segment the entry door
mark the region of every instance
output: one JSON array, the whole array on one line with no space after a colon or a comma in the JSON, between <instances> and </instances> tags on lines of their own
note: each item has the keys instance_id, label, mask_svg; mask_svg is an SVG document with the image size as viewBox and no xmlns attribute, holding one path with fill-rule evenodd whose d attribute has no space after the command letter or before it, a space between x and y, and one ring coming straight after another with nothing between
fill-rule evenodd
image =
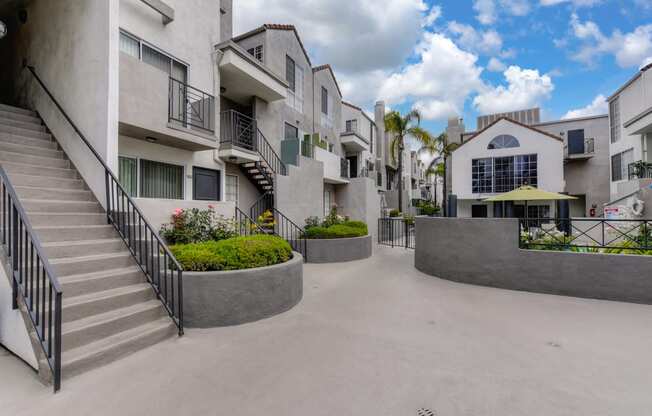
<instances>
[{"instance_id":1,"label":"entry door","mask_svg":"<svg viewBox=\"0 0 652 416\"><path fill-rule=\"evenodd\" d=\"M350 156L352 157L347 157L347 159L350 163L349 164L349 171L350 169L349 176L351 178L355 178L357 177L358 169L358 160L357 156Z\"/></svg>"},{"instance_id":2,"label":"entry door","mask_svg":"<svg viewBox=\"0 0 652 416\"><path fill-rule=\"evenodd\" d=\"M472 205L472 217L475 218L487 218L488 216L488 212L487 205Z\"/></svg>"},{"instance_id":3,"label":"entry door","mask_svg":"<svg viewBox=\"0 0 652 416\"><path fill-rule=\"evenodd\" d=\"M585 144L584 129L580 130L572 130L568 131L568 152L570 155L579 154L583 154L585 151L584 146L585 148Z\"/></svg>"},{"instance_id":4,"label":"entry door","mask_svg":"<svg viewBox=\"0 0 652 416\"><path fill-rule=\"evenodd\" d=\"M196 167L193 167L193 199L197 200L220 201L220 171Z\"/></svg>"}]
</instances>

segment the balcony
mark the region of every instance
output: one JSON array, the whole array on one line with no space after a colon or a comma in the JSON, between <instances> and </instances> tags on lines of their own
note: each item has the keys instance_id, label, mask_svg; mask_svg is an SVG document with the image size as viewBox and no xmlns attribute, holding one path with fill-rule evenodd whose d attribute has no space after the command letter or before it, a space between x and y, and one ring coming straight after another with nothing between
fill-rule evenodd
<instances>
[{"instance_id":1,"label":"balcony","mask_svg":"<svg viewBox=\"0 0 652 416\"><path fill-rule=\"evenodd\" d=\"M257 132L258 132L256 120L250 117L235 111L234 110L225 111L220 114L220 138L219 157L234 163L244 163L261 161L258 153Z\"/></svg>"},{"instance_id":2,"label":"balcony","mask_svg":"<svg viewBox=\"0 0 652 416\"><path fill-rule=\"evenodd\" d=\"M587 138L582 142L576 143L569 146L568 144L564 146L564 158L566 162L575 161L581 161L590 159L594 157L595 153L595 138Z\"/></svg>"},{"instance_id":3,"label":"balcony","mask_svg":"<svg viewBox=\"0 0 652 416\"><path fill-rule=\"evenodd\" d=\"M631 180L648 179L652 179L652 163L648 162L641 161L637 161L628 165L628 179Z\"/></svg>"},{"instance_id":4,"label":"balcony","mask_svg":"<svg viewBox=\"0 0 652 416\"><path fill-rule=\"evenodd\" d=\"M322 162L324 166L324 182L335 184L344 184L349 183L349 162L345 159L341 158L337 155L321 148L322 147L314 147L315 160Z\"/></svg>"},{"instance_id":5,"label":"balcony","mask_svg":"<svg viewBox=\"0 0 652 416\"><path fill-rule=\"evenodd\" d=\"M215 134L215 98L211 95L187 84L171 78L164 72L121 52L120 57L119 113L119 134L148 141L155 141L159 144L195 151L216 149L217 145Z\"/></svg>"},{"instance_id":6,"label":"balcony","mask_svg":"<svg viewBox=\"0 0 652 416\"><path fill-rule=\"evenodd\" d=\"M359 152L369 150L369 141L359 134L357 127L352 126L340 135L340 140L342 145L347 151L354 152Z\"/></svg>"},{"instance_id":7,"label":"balcony","mask_svg":"<svg viewBox=\"0 0 652 416\"><path fill-rule=\"evenodd\" d=\"M266 67L238 45L231 41L227 41L215 47L223 54L218 64L220 72L221 95L239 104L250 105L252 97L258 97L268 102L283 100L287 97L287 83Z\"/></svg>"}]
</instances>

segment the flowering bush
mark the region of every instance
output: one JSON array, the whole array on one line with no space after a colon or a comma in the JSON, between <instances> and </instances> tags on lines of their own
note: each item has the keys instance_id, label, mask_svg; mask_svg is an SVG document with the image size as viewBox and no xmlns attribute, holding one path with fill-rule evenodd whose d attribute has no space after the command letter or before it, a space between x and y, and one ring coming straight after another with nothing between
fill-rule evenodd
<instances>
[{"instance_id":1,"label":"flowering bush","mask_svg":"<svg viewBox=\"0 0 652 416\"><path fill-rule=\"evenodd\" d=\"M216 241L235 237L238 235L235 221L216 214L213 206L209 205L207 210L202 210L195 208L186 210L182 209L175 209L174 213L171 218L171 223L163 225L160 231L160 235L170 244L184 244L215 240Z\"/></svg>"}]
</instances>

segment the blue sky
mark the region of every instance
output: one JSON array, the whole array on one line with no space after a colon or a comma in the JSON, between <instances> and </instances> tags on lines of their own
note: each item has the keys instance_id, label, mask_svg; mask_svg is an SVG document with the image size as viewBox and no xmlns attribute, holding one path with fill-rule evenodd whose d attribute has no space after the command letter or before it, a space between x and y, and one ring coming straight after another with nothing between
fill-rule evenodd
<instances>
[{"instance_id":1,"label":"blue sky","mask_svg":"<svg viewBox=\"0 0 652 416\"><path fill-rule=\"evenodd\" d=\"M425 126L437 134L444 129L448 117L458 115L464 118L468 128L474 128L477 114L514 110L536 106L541 107L544 119L550 119L606 113L605 99L636 73L639 67L652 58L652 0L377 0L246 0L235 4L235 32L240 33L264 23L283 23L296 25L315 65L329 63L333 66L346 99L369 110L377 99L383 99L391 108L404 111L417 106L426 117Z\"/></svg>"}]
</instances>

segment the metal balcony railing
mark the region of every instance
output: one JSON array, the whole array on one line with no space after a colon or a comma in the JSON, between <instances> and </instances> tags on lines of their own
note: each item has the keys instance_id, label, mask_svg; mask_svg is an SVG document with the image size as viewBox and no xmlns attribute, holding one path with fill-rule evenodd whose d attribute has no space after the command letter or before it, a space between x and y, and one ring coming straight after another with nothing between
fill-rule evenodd
<instances>
[{"instance_id":1,"label":"metal balcony railing","mask_svg":"<svg viewBox=\"0 0 652 416\"><path fill-rule=\"evenodd\" d=\"M215 101L215 97L174 78L169 78L169 99L168 112L169 120L180 124L185 127L193 129L198 129L213 134L215 130L214 123Z\"/></svg>"},{"instance_id":2,"label":"metal balcony railing","mask_svg":"<svg viewBox=\"0 0 652 416\"><path fill-rule=\"evenodd\" d=\"M564 147L565 151L565 157L579 156L583 156L593 155L595 152L595 138L586 138L581 148L579 147L572 146L573 148L567 145Z\"/></svg>"},{"instance_id":3,"label":"metal balcony railing","mask_svg":"<svg viewBox=\"0 0 652 416\"><path fill-rule=\"evenodd\" d=\"M652 163L648 162L641 161L637 161L628 165L628 180L641 179L652 179Z\"/></svg>"}]
</instances>

